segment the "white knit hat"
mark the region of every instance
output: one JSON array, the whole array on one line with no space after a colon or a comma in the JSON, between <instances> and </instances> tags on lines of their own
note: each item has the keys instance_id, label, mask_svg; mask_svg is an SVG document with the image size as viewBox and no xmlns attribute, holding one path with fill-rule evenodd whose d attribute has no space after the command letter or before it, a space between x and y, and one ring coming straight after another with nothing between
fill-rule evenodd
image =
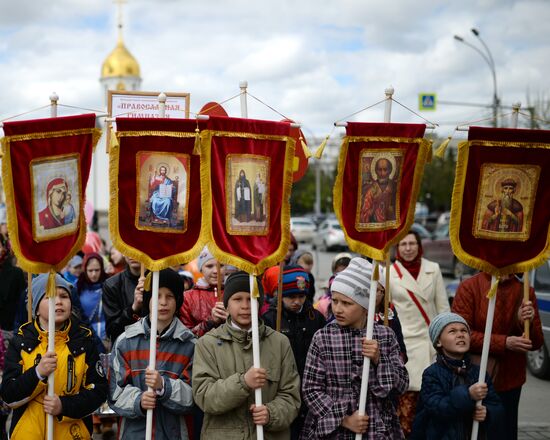
<instances>
[{"instance_id":1,"label":"white knit hat","mask_svg":"<svg viewBox=\"0 0 550 440\"><path fill-rule=\"evenodd\" d=\"M210 260L214 258L210 251L209 251L207 246L205 246L201 252L198 258L198 268L202 273L202 268L205 263Z\"/></svg>"},{"instance_id":2,"label":"white knit hat","mask_svg":"<svg viewBox=\"0 0 550 440\"><path fill-rule=\"evenodd\" d=\"M372 274L372 264L364 258L356 257L351 260L347 268L337 274L331 285L331 291L345 295L366 309L368 309L370 292L370 282Z\"/></svg>"}]
</instances>

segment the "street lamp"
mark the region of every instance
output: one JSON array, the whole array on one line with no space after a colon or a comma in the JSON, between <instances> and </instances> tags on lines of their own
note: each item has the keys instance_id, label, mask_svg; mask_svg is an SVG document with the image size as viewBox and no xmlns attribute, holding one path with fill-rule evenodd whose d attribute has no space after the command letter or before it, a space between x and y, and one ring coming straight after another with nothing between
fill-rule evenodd
<instances>
[{"instance_id":1,"label":"street lamp","mask_svg":"<svg viewBox=\"0 0 550 440\"><path fill-rule=\"evenodd\" d=\"M476 51L482 57L489 67L491 71L493 82L493 102L492 106L493 110L493 123L494 127L498 126L497 118L498 112L499 101L497 91L496 71L495 66L494 60L492 54L490 50L484 41L481 37L478 30L472 27L471 31L474 35L481 43L483 47L484 51L470 43L466 41L461 37L457 35L454 35L454 39L460 42Z\"/></svg>"}]
</instances>

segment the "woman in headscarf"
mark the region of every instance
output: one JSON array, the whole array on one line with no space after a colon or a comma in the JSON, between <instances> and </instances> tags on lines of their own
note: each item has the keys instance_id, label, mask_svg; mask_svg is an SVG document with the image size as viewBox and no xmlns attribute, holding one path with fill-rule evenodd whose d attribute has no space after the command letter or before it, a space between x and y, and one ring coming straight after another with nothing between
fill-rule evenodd
<instances>
[{"instance_id":1,"label":"woman in headscarf","mask_svg":"<svg viewBox=\"0 0 550 440\"><path fill-rule=\"evenodd\" d=\"M407 392L401 396L398 413L403 431L407 437L411 431L421 384L423 371L432 363L435 353L428 331L430 322L436 315L450 310L449 304L441 272L438 264L422 258L422 246L420 236L411 230L397 245L395 264L391 264L390 275L390 290L393 303L399 315L408 359L406 366L409 376L409 387Z\"/></svg>"},{"instance_id":2,"label":"woman in headscarf","mask_svg":"<svg viewBox=\"0 0 550 440\"><path fill-rule=\"evenodd\" d=\"M104 259L97 253L89 253L84 256L83 263L83 270L76 284L77 289L83 313L84 313L83 320L86 321L100 339L107 350L109 345L105 327L105 315L103 310L102 295L102 287L104 282L108 277L104 269Z\"/></svg>"}]
</instances>

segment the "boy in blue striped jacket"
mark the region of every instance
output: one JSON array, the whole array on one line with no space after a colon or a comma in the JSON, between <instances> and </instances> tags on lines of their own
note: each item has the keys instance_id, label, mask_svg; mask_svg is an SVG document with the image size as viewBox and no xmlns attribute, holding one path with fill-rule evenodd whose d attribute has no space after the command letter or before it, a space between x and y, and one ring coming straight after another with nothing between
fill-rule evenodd
<instances>
[{"instance_id":1,"label":"boy in blue striped jacket","mask_svg":"<svg viewBox=\"0 0 550 440\"><path fill-rule=\"evenodd\" d=\"M190 413L193 407L191 384L191 368L196 338L190 330L181 323L176 314L182 306L184 285L182 278L172 269L165 269L159 272L159 301L158 305L156 370L149 370L150 313L125 329L115 342L111 356L109 405L122 418L119 430L119 439L131 439L144 438L145 432L147 410L153 409L153 431L155 440L189 439L189 435L184 415ZM145 308L150 309L151 291L144 291L143 303ZM146 391L150 386L154 391Z\"/></svg>"}]
</instances>

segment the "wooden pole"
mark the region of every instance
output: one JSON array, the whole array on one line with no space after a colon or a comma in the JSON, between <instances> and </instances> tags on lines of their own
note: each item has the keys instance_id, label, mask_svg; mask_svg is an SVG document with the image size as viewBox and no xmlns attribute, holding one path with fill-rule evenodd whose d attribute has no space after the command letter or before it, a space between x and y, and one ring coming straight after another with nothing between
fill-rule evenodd
<instances>
[{"instance_id":1,"label":"wooden pole","mask_svg":"<svg viewBox=\"0 0 550 440\"><path fill-rule=\"evenodd\" d=\"M219 261L216 262L217 268L217 290L216 292L217 302L219 302L223 301L222 292L222 282L221 269L221 265Z\"/></svg>"},{"instance_id":2,"label":"wooden pole","mask_svg":"<svg viewBox=\"0 0 550 440\"><path fill-rule=\"evenodd\" d=\"M385 263L386 268L385 273L385 284L384 307L384 325L387 326L389 325L389 316L388 318L389 313L390 293L390 272L391 262L389 252L386 256Z\"/></svg>"},{"instance_id":3,"label":"wooden pole","mask_svg":"<svg viewBox=\"0 0 550 440\"><path fill-rule=\"evenodd\" d=\"M276 331L280 331L281 326L282 308L283 307L282 302L282 283L283 277L284 261L279 262L278 286L277 291L277 308L276 327Z\"/></svg>"},{"instance_id":4,"label":"wooden pole","mask_svg":"<svg viewBox=\"0 0 550 440\"><path fill-rule=\"evenodd\" d=\"M28 321L32 321L32 273L28 272L30 273L27 273L27 286L28 284L27 293L27 309Z\"/></svg>"},{"instance_id":5,"label":"wooden pole","mask_svg":"<svg viewBox=\"0 0 550 440\"><path fill-rule=\"evenodd\" d=\"M523 277L523 302L525 303L529 301L530 282L529 281L529 272L524 272ZM531 322L528 319L524 321L524 337L527 339L531 338L530 337L530 326Z\"/></svg>"}]
</instances>

